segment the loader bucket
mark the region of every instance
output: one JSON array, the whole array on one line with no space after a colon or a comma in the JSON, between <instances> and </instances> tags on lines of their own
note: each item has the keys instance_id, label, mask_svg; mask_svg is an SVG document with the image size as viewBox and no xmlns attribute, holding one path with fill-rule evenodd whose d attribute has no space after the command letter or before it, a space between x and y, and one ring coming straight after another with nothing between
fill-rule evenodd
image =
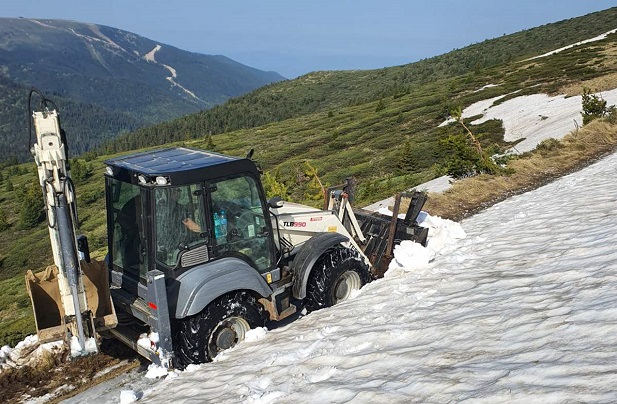
<instances>
[{"instance_id":1,"label":"loader bucket","mask_svg":"<svg viewBox=\"0 0 617 404\"><path fill-rule=\"evenodd\" d=\"M398 194L396 198L393 217L386 216L375 212L370 212L359 209L353 209L360 226L361 230L367 240L363 247L363 251L375 269L374 275L381 278L387 269L393 257L392 250L393 246L404 240L410 240L418 243L426 247L428 240L428 229L418 225L416 221L421 210L426 200L426 195L420 192ZM403 197L408 200L404 205L408 207L404 219L397 218Z\"/></svg>"},{"instance_id":2,"label":"loader bucket","mask_svg":"<svg viewBox=\"0 0 617 404\"><path fill-rule=\"evenodd\" d=\"M58 268L53 265L48 267L43 271L35 273L29 270L26 274L26 287L32 303L37 331L38 339L42 342L65 339L66 335L65 312L60 295L60 290L58 282ZM81 261L80 265L84 275L83 280L89 310L92 314L94 326L97 331L113 328L117 325L117 319L110 295L108 277L108 273L104 263L95 261L88 263Z\"/></svg>"}]
</instances>

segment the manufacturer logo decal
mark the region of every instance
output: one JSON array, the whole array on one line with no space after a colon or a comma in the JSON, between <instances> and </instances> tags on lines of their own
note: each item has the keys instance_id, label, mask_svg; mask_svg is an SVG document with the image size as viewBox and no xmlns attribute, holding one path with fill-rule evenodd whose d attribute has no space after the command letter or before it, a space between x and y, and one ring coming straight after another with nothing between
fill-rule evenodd
<instances>
[{"instance_id":1,"label":"manufacturer logo decal","mask_svg":"<svg viewBox=\"0 0 617 404\"><path fill-rule=\"evenodd\" d=\"M286 227L306 227L307 223L305 222L283 222L283 225Z\"/></svg>"}]
</instances>

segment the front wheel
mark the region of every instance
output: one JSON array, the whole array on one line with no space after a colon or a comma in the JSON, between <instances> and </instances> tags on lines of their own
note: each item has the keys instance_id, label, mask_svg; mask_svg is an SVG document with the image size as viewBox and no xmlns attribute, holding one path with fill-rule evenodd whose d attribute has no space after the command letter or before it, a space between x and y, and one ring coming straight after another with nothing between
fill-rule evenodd
<instances>
[{"instance_id":1,"label":"front wheel","mask_svg":"<svg viewBox=\"0 0 617 404\"><path fill-rule=\"evenodd\" d=\"M332 306L350 298L351 294L372 280L368 266L357 251L351 248L335 247L322 255L316 263L311 272L307 285L307 291L305 305L308 312Z\"/></svg>"},{"instance_id":2,"label":"front wheel","mask_svg":"<svg viewBox=\"0 0 617 404\"><path fill-rule=\"evenodd\" d=\"M178 321L175 328L174 339L175 351L179 366L182 368L189 364L193 364L209 362L220 352L234 346L245 338L246 332L253 328L264 326L265 322L264 308L245 290L225 295L214 301L201 312L193 316Z\"/></svg>"}]
</instances>

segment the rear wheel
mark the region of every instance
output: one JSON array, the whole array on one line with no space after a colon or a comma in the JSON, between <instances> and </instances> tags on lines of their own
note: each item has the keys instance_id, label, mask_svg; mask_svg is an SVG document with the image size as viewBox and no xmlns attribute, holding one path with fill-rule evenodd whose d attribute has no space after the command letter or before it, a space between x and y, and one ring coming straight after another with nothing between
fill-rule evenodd
<instances>
[{"instance_id":1,"label":"rear wheel","mask_svg":"<svg viewBox=\"0 0 617 404\"><path fill-rule=\"evenodd\" d=\"M175 328L174 341L176 357L181 368L189 364L209 362L220 352L231 347L244 340L246 332L253 328L264 326L265 322L264 308L248 292L240 291L225 295L211 303L201 312L195 315L178 321Z\"/></svg>"},{"instance_id":2,"label":"rear wheel","mask_svg":"<svg viewBox=\"0 0 617 404\"><path fill-rule=\"evenodd\" d=\"M307 286L307 292L305 302L305 307L309 312L334 305L350 298L351 294L372 280L368 266L363 260L358 252L354 249L341 247L335 247L322 255L316 263L311 272Z\"/></svg>"}]
</instances>

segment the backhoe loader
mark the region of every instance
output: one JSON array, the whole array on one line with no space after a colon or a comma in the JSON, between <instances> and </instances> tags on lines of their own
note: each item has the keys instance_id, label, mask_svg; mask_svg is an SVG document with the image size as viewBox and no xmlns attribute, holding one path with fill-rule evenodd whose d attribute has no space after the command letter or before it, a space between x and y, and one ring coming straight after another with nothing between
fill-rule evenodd
<instances>
[{"instance_id":1,"label":"backhoe loader","mask_svg":"<svg viewBox=\"0 0 617 404\"><path fill-rule=\"evenodd\" d=\"M87 238L76 234L77 214L74 185L71 180L66 141L56 106L37 92L42 99L39 109L31 112L37 139L32 148L45 201L55 265L38 274L28 273L26 279L35 314L38 334L41 340L64 338L72 347L74 356L96 352L100 337L115 337L156 364L169 368L210 361L220 352L239 343L250 329L283 319L303 309L309 312L331 306L348 299L353 292L383 273L391 257L393 245L406 239L426 245L428 230L417 225L416 219L425 200L422 192L408 195L410 202L405 219L398 219L398 200L393 218L352 208L349 202L349 180L339 189L328 189L326 206L324 210L282 201L279 197L267 201L260 179L260 170L250 158L239 158L187 147L174 147L139 152L106 160L105 184L107 227L107 255L104 262L90 261Z\"/></svg>"}]
</instances>

